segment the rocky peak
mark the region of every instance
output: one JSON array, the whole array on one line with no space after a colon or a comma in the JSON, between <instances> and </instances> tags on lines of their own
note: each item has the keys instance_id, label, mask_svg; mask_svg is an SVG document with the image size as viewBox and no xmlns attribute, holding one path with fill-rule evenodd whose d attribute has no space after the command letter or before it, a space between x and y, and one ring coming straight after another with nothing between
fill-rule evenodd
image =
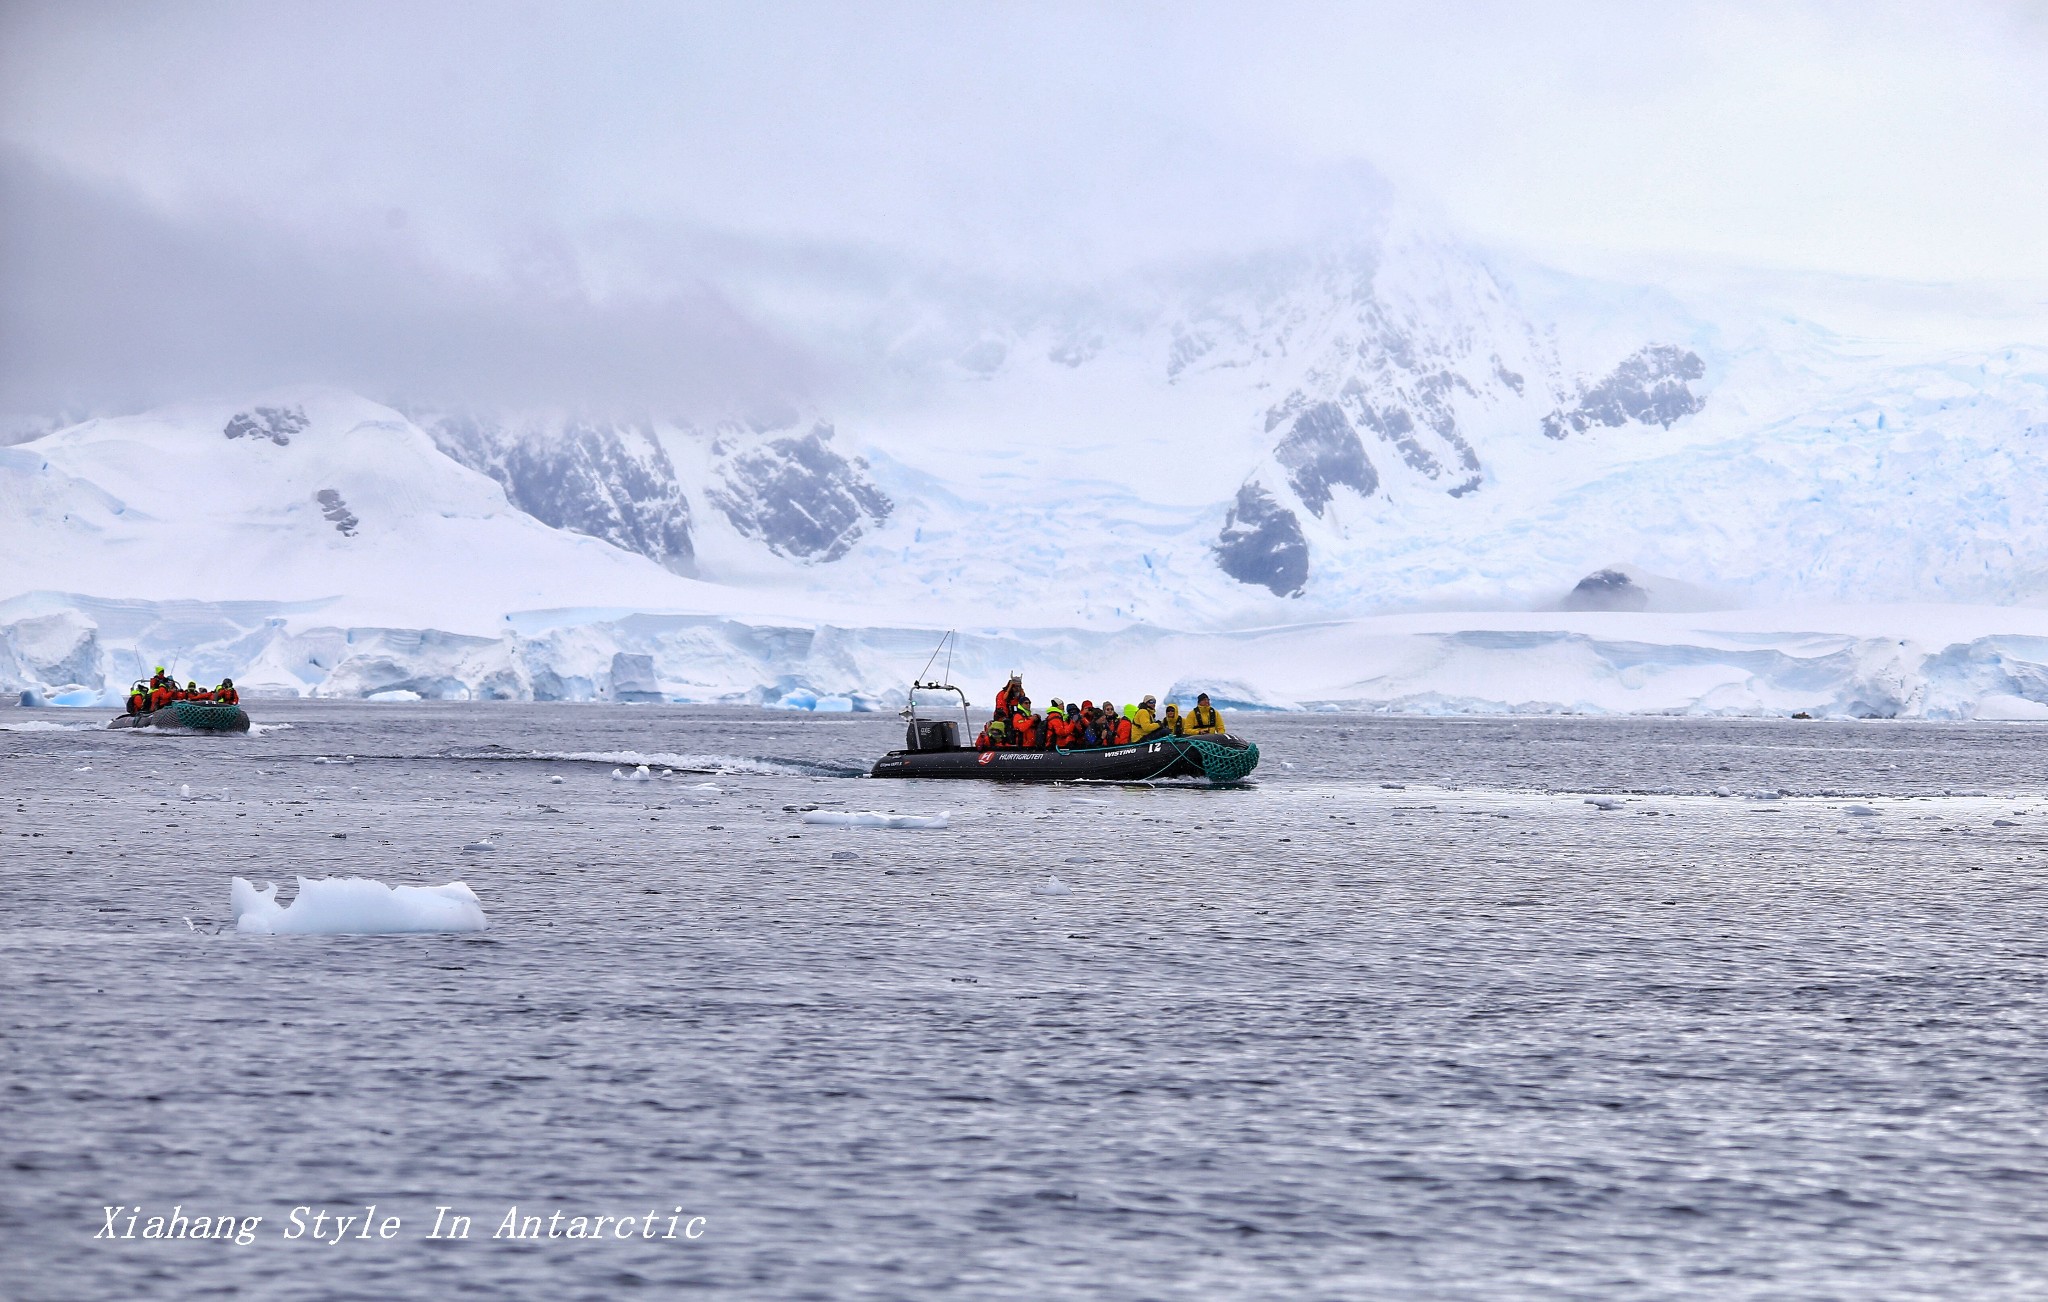
<instances>
[{"instance_id":1,"label":"rocky peak","mask_svg":"<svg viewBox=\"0 0 2048 1302\"><path fill-rule=\"evenodd\" d=\"M690 508L674 467L659 439L648 428L629 424L573 420L559 424L502 425L467 416L449 416L428 422L428 431L441 450L455 460L498 481L512 504L550 526L596 537L651 558L678 572L691 573L694 563Z\"/></svg>"},{"instance_id":2,"label":"rocky peak","mask_svg":"<svg viewBox=\"0 0 2048 1302\"><path fill-rule=\"evenodd\" d=\"M290 444L290 436L308 428L310 422L301 407L278 407L260 406L231 416L223 429L223 435L230 440L249 438L267 439L280 447Z\"/></svg>"},{"instance_id":3,"label":"rocky peak","mask_svg":"<svg viewBox=\"0 0 2048 1302\"><path fill-rule=\"evenodd\" d=\"M1544 435L1559 440L1597 425L1620 427L1631 421L1668 427L1682 417L1702 410L1705 399L1691 391L1687 383L1704 378L1705 364L1697 354L1673 345L1659 344L1646 346L1620 363L1609 375L1593 384L1580 383L1576 401L1558 408L1542 420Z\"/></svg>"},{"instance_id":4,"label":"rocky peak","mask_svg":"<svg viewBox=\"0 0 2048 1302\"><path fill-rule=\"evenodd\" d=\"M722 434L715 450L723 455L717 481L705 494L742 535L759 540L777 554L801 560L827 562L841 558L868 529L887 520L895 504L872 483L864 458L843 456L829 445L834 432L830 424L819 422L808 431L742 444Z\"/></svg>"}]
</instances>

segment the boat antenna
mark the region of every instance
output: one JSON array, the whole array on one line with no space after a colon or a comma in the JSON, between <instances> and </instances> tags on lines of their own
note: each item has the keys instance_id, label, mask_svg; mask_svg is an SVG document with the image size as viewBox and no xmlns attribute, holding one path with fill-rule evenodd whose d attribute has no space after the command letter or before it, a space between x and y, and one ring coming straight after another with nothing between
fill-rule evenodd
<instances>
[{"instance_id":1,"label":"boat antenna","mask_svg":"<svg viewBox=\"0 0 2048 1302\"><path fill-rule=\"evenodd\" d=\"M957 640L957 630L948 630L930 656L925 667L913 681L903 716L915 722L916 716L916 693L920 690L949 691L959 697L963 713L963 724L971 729L970 704L963 691L950 682L951 647ZM941 650L947 651L945 681L929 681L927 677Z\"/></svg>"}]
</instances>

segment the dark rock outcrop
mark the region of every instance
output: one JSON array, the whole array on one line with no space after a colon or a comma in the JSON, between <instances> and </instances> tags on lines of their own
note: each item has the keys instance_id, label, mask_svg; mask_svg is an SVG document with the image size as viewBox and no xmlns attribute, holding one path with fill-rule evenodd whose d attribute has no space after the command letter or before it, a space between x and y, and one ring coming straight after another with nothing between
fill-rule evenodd
<instances>
[{"instance_id":1,"label":"dark rock outcrop","mask_svg":"<svg viewBox=\"0 0 2048 1302\"><path fill-rule=\"evenodd\" d=\"M1563 602L1563 609L1574 611L1644 611L1649 603L1649 593L1634 582L1629 574L1622 570L1604 569L1590 574L1581 580Z\"/></svg>"},{"instance_id":2,"label":"dark rock outcrop","mask_svg":"<svg viewBox=\"0 0 2048 1302\"><path fill-rule=\"evenodd\" d=\"M690 573L694 560L689 506L671 460L651 431L630 425L575 421L558 428L511 430L467 417L449 417L433 422L428 430L439 448L456 460L497 480L514 506L551 526L603 539L621 548L647 556L678 572Z\"/></svg>"},{"instance_id":3,"label":"dark rock outcrop","mask_svg":"<svg viewBox=\"0 0 2048 1302\"><path fill-rule=\"evenodd\" d=\"M289 445L291 435L304 431L310 423L301 407L257 407L252 410L238 413L231 417L222 430L227 439L264 438L279 446Z\"/></svg>"},{"instance_id":4,"label":"dark rock outcrop","mask_svg":"<svg viewBox=\"0 0 2048 1302\"><path fill-rule=\"evenodd\" d=\"M336 489L328 488L317 491L315 499L322 509L323 517L333 524L337 531L348 537L356 536L360 521L348 508L340 493Z\"/></svg>"},{"instance_id":5,"label":"dark rock outcrop","mask_svg":"<svg viewBox=\"0 0 2048 1302\"><path fill-rule=\"evenodd\" d=\"M830 562L843 556L871 525L880 525L894 509L894 503L869 480L864 459L844 457L830 447L832 426L820 422L804 435L778 438L731 453L725 461L720 483L708 489L706 496L742 534L759 540L778 554L802 560Z\"/></svg>"},{"instance_id":6,"label":"dark rock outcrop","mask_svg":"<svg viewBox=\"0 0 2048 1302\"><path fill-rule=\"evenodd\" d=\"M1649 345L1623 361L1610 375L1591 387L1582 387L1577 403L1557 409L1543 419L1543 433L1554 440L1600 425L1617 428L1632 421L1669 427L1674 421L1703 409L1704 397L1691 391L1688 383L1703 378L1706 366L1697 354L1672 345Z\"/></svg>"},{"instance_id":7,"label":"dark rock outcrop","mask_svg":"<svg viewBox=\"0 0 2048 1302\"><path fill-rule=\"evenodd\" d=\"M1256 482L1241 486L1213 550L1220 569L1238 582L1265 587L1278 596L1300 596L1308 575L1308 547L1298 518Z\"/></svg>"},{"instance_id":8,"label":"dark rock outcrop","mask_svg":"<svg viewBox=\"0 0 2048 1302\"><path fill-rule=\"evenodd\" d=\"M1290 429L1275 448L1275 458L1288 475L1289 482L1302 504L1322 516L1336 486L1349 486L1365 497L1376 491L1380 481L1351 422L1342 409L1334 403L1318 403L1297 414ZM1242 490L1239 495L1240 506L1245 499Z\"/></svg>"}]
</instances>

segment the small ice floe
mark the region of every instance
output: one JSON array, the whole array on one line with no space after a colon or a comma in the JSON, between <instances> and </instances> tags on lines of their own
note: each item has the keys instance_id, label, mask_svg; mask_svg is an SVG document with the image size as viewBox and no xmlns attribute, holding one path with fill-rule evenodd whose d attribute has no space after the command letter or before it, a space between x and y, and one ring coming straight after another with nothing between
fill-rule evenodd
<instances>
[{"instance_id":1,"label":"small ice floe","mask_svg":"<svg viewBox=\"0 0 2048 1302\"><path fill-rule=\"evenodd\" d=\"M487 838L463 844L460 849L465 852L478 853L486 853L493 852L498 848L492 839Z\"/></svg>"},{"instance_id":2,"label":"small ice floe","mask_svg":"<svg viewBox=\"0 0 2048 1302\"><path fill-rule=\"evenodd\" d=\"M460 880L437 886L388 886L377 880L354 877L313 879L297 877L297 895L289 906L276 903L276 883L259 888L239 876L233 879L231 896L237 931L261 934L351 934L358 935L472 932L486 930L489 924L477 896Z\"/></svg>"},{"instance_id":3,"label":"small ice floe","mask_svg":"<svg viewBox=\"0 0 2048 1302\"><path fill-rule=\"evenodd\" d=\"M723 794L723 789L714 783L699 783L683 789L714 794Z\"/></svg>"},{"instance_id":4,"label":"small ice floe","mask_svg":"<svg viewBox=\"0 0 2048 1302\"><path fill-rule=\"evenodd\" d=\"M629 771L621 768L614 768L611 775L614 780L624 781L644 782L653 780L653 775L648 765L642 764Z\"/></svg>"},{"instance_id":5,"label":"small ice floe","mask_svg":"<svg viewBox=\"0 0 2048 1302\"><path fill-rule=\"evenodd\" d=\"M829 857L836 861L858 861L861 857L856 851L834 851Z\"/></svg>"},{"instance_id":6,"label":"small ice floe","mask_svg":"<svg viewBox=\"0 0 2048 1302\"><path fill-rule=\"evenodd\" d=\"M1074 803L1108 806L1114 803L1108 799L1080 796L1072 797Z\"/></svg>"},{"instance_id":7,"label":"small ice floe","mask_svg":"<svg viewBox=\"0 0 2048 1302\"><path fill-rule=\"evenodd\" d=\"M1992 820L1992 827L2007 828L2020 826L2020 824L2014 820L2002 818Z\"/></svg>"},{"instance_id":8,"label":"small ice floe","mask_svg":"<svg viewBox=\"0 0 2048 1302\"><path fill-rule=\"evenodd\" d=\"M1730 788L1724 786L1715 788L1712 794L1718 798L1732 798L1734 793Z\"/></svg>"},{"instance_id":9,"label":"small ice floe","mask_svg":"<svg viewBox=\"0 0 2048 1302\"><path fill-rule=\"evenodd\" d=\"M1623 808L1625 802L1619 798L1604 796L1587 797L1584 803L1604 811L1611 811Z\"/></svg>"},{"instance_id":10,"label":"small ice floe","mask_svg":"<svg viewBox=\"0 0 2048 1302\"><path fill-rule=\"evenodd\" d=\"M1777 790L1761 790L1742 792L1744 799L1759 801L1775 801L1781 798L1782 793Z\"/></svg>"},{"instance_id":11,"label":"small ice floe","mask_svg":"<svg viewBox=\"0 0 2048 1302\"><path fill-rule=\"evenodd\" d=\"M1955 790L1949 793L1951 796L1963 798L1986 798L1990 795L1987 790L1978 789Z\"/></svg>"},{"instance_id":12,"label":"small ice floe","mask_svg":"<svg viewBox=\"0 0 2048 1302\"><path fill-rule=\"evenodd\" d=\"M566 781L562 775L550 775L547 780L551 784L562 784Z\"/></svg>"},{"instance_id":13,"label":"small ice floe","mask_svg":"<svg viewBox=\"0 0 2048 1302\"><path fill-rule=\"evenodd\" d=\"M1072 888L1055 875L1049 875L1045 881L1033 883L1031 893L1038 896L1053 897L1069 896L1073 893Z\"/></svg>"},{"instance_id":14,"label":"small ice floe","mask_svg":"<svg viewBox=\"0 0 2048 1302\"><path fill-rule=\"evenodd\" d=\"M944 812L931 816L918 816L870 811L850 812L813 810L803 814L802 822L808 825L835 826L855 828L920 829L946 829L949 825L949 812Z\"/></svg>"},{"instance_id":15,"label":"small ice floe","mask_svg":"<svg viewBox=\"0 0 2048 1302\"><path fill-rule=\"evenodd\" d=\"M1842 812L1845 816L1863 818L1880 816L1880 811L1870 806L1863 804L1852 804L1844 808Z\"/></svg>"},{"instance_id":16,"label":"small ice floe","mask_svg":"<svg viewBox=\"0 0 2048 1302\"><path fill-rule=\"evenodd\" d=\"M1072 856L1064 859L1063 862L1072 865L1086 865L1096 863L1100 861L1092 857L1082 856Z\"/></svg>"},{"instance_id":17,"label":"small ice floe","mask_svg":"<svg viewBox=\"0 0 2048 1302\"><path fill-rule=\"evenodd\" d=\"M91 764L88 762L71 770L76 773L87 773L92 771Z\"/></svg>"}]
</instances>

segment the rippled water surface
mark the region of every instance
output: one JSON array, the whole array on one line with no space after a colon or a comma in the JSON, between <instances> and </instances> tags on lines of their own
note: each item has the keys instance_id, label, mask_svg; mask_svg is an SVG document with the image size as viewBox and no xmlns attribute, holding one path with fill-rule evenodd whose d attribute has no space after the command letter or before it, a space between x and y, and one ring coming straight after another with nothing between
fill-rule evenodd
<instances>
[{"instance_id":1,"label":"rippled water surface","mask_svg":"<svg viewBox=\"0 0 2048 1302\"><path fill-rule=\"evenodd\" d=\"M78 711L0 710L0 1141L0 1293L35 1298L613 1297L681 1291L756 1297L2011 1298L2048 1294L2048 915L2048 729L2026 726L1239 716L1266 761L1242 789L881 783L854 776L901 735L895 719L688 708L257 703L261 736L154 737L78 729ZM231 930L229 880L301 874L471 884L492 920L482 935L258 938ZM492 1240L508 1206L526 1214L703 1216L699 1239ZM104 1206L265 1217L251 1244L101 1238ZM294 1206L352 1215L369 1203L402 1221L391 1240L286 1240ZM942 832L806 826L802 807L952 814ZM475 1219L469 1240L428 1240L437 1205ZM651 781L616 781L615 766L652 758Z\"/></svg>"}]
</instances>

